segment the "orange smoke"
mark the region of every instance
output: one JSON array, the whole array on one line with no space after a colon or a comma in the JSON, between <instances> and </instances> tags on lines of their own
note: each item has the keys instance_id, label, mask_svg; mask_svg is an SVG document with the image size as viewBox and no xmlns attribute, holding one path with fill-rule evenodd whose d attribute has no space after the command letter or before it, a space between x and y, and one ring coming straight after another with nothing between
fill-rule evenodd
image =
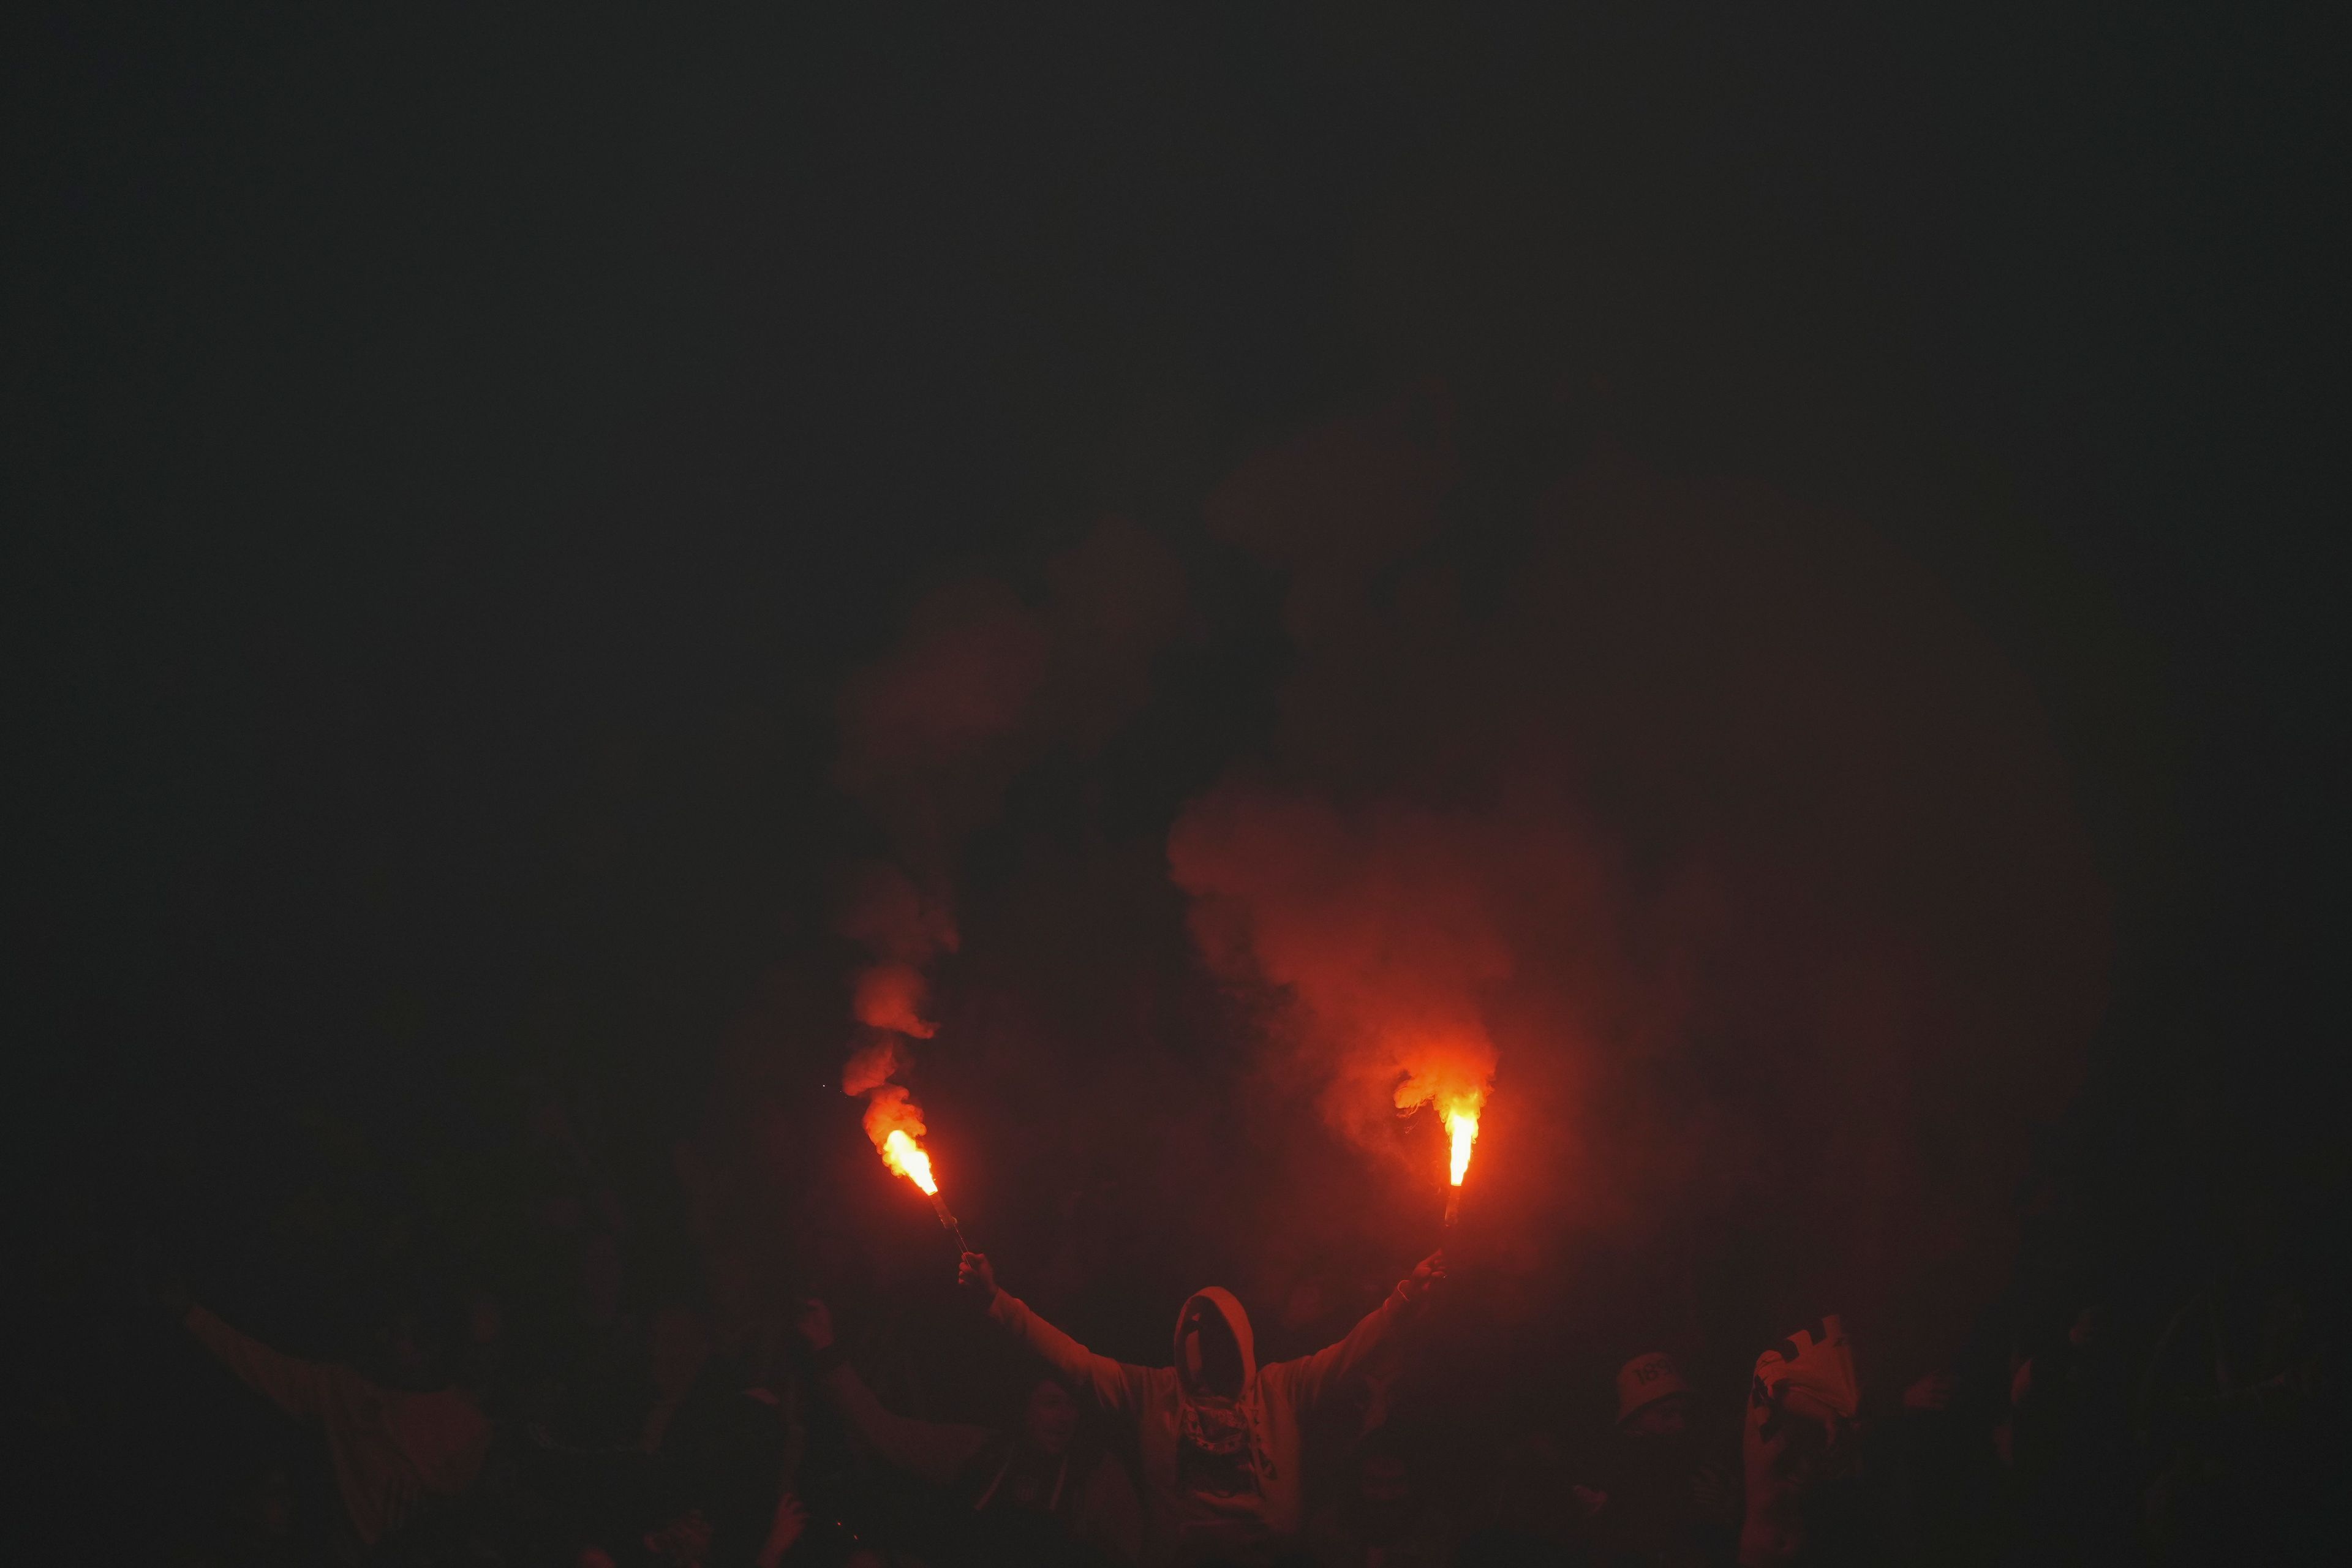
<instances>
[{"instance_id":1,"label":"orange smoke","mask_svg":"<svg viewBox=\"0 0 2352 1568\"><path fill-rule=\"evenodd\" d=\"M892 1079L907 1066L903 1050L896 1039L887 1036L853 1052L844 1068L842 1089L845 1093L853 1097L868 1094Z\"/></svg>"},{"instance_id":2,"label":"orange smoke","mask_svg":"<svg viewBox=\"0 0 2352 1568\"><path fill-rule=\"evenodd\" d=\"M920 1039L934 1037L937 1026L920 1015L929 988L926 976L910 963L880 963L859 971L854 982L854 1013L860 1024Z\"/></svg>"},{"instance_id":3,"label":"orange smoke","mask_svg":"<svg viewBox=\"0 0 2352 1568\"><path fill-rule=\"evenodd\" d=\"M1237 779L1190 805L1170 837L1171 875L1192 898L1192 926L1212 967L1226 980L1272 986L1290 1010L1305 1079L1317 1087L1322 1110L1334 1126L1370 1148L1400 1153L1394 1116L1428 1107L1475 1120L1497 1064L1498 1052L1483 1014L1486 993L1509 977L1515 964L1483 867L1490 850L1479 825L1390 803L1350 813L1319 800Z\"/></svg>"},{"instance_id":4,"label":"orange smoke","mask_svg":"<svg viewBox=\"0 0 2352 1568\"><path fill-rule=\"evenodd\" d=\"M888 1082L909 1066L905 1039L932 1037L937 1026L923 1016L930 987L924 966L940 952L955 951L960 938L945 898L924 895L902 870L883 862L859 867L850 879L841 917L842 931L872 950L874 960L856 971L852 979L853 1015L873 1036L853 1051L843 1070L842 1088L845 1094L870 1096L866 1120L867 1132L888 1160L885 1140L902 1128L908 1148L922 1131L919 1115L908 1102L907 1091Z\"/></svg>"},{"instance_id":5,"label":"orange smoke","mask_svg":"<svg viewBox=\"0 0 2352 1568\"><path fill-rule=\"evenodd\" d=\"M889 863L873 862L856 868L845 880L838 922L841 931L870 951L871 958L852 978L854 1016L866 1026L919 1038L931 1037L936 1026L922 1016L929 990L927 967L940 953L956 952L960 937L944 891L925 892L905 871Z\"/></svg>"}]
</instances>

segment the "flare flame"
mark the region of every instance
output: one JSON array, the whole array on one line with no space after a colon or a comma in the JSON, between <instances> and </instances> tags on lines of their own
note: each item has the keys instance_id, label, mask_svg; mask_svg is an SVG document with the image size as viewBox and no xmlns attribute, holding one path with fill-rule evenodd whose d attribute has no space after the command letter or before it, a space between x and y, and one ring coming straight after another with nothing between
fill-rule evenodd
<instances>
[{"instance_id":1,"label":"flare flame","mask_svg":"<svg viewBox=\"0 0 2352 1568\"><path fill-rule=\"evenodd\" d=\"M904 1130L893 1129L886 1136L880 1151L887 1164L893 1170L906 1176L927 1194L937 1195L938 1190L929 1156Z\"/></svg>"},{"instance_id":2,"label":"flare flame","mask_svg":"<svg viewBox=\"0 0 2352 1568\"><path fill-rule=\"evenodd\" d=\"M1458 1189L1463 1184L1470 1163L1473 1149L1478 1135L1481 1101L1472 1099L1457 1102L1445 1110L1445 1120L1450 1137L1450 1184Z\"/></svg>"},{"instance_id":3,"label":"flare flame","mask_svg":"<svg viewBox=\"0 0 2352 1568\"><path fill-rule=\"evenodd\" d=\"M914 1106L908 1089L900 1084L884 1082L867 1090L867 1105L864 1119L865 1131L889 1169L910 1179L922 1192L936 1196L938 1191L929 1157L917 1141L927 1133L921 1112Z\"/></svg>"}]
</instances>

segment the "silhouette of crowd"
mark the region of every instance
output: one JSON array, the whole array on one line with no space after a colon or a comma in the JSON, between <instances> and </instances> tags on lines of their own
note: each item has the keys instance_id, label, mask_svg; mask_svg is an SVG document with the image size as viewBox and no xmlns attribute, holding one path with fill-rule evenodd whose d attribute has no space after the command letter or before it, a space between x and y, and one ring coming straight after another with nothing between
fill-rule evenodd
<instances>
[{"instance_id":1,"label":"silhouette of crowd","mask_svg":"<svg viewBox=\"0 0 2352 1568\"><path fill-rule=\"evenodd\" d=\"M1311 1354L1261 1361L1244 1304L1213 1288L1176 1302L1176 1338L1154 1364L1129 1364L1086 1350L1085 1290L1057 1289L1059 1327L998 1282L991 1259L940 1245L929 1279L907 1287L834 1258L788 1259L751 1289L744 1261L699 1255L691 1217L635 1202L590 1152L576 1113L542 1096L513 1135L521 1179L476 1206L473 1250L407 1231L372 1266L311 1282L298 1310L239 1285L236 1267L151 1239L125 1275L122 1316L43 1329L41 1300L87 1313L106 1289L33 1273L18 1332L147 1345L136 1387L25 1360L9 1381L19 1477L49 1517L136 1512L156 1561L220 1568L309 1563L600 1568L605 1564L1307 1563L1384 1568L1450 1564L2185 1563L2336 1560L2351 1488L2334 1385L2340 1377L2340 1287L2315 1241L2307 1193L2282 1175L2233 1186L2203 1251L2170 1271L2088 1268L2029 1218L2014 1277L1977 1302L1976 1331L1934 1363L1865 1377L1872 1325L1827 1302L1773 1342L1735 1347L1744 1383L1703 1374L1732 1361L1684 1323L1660 1323L1651 1342L1558 1345L1508 1403L1414 1373L1459 1326L1455 1298L1481 1284L1442 1255L1397 1268L1394 1289L1344 1304L1355 1326Z\"/></svg>"}]
</instances>

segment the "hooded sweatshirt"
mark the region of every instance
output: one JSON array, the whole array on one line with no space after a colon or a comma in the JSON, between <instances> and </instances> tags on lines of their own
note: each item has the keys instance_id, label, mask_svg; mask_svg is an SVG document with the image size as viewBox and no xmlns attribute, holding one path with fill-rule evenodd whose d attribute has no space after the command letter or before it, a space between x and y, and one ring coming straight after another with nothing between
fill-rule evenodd
<instances>
[{"instance_id":1,"label":"hooded sweatshirt","mask_svg":"<svg viewBox=\"0 0 2352 1568\"><path fill-rule=\"evenodd\" d=\"M1177 1321L1174 1366L1152 1368L1123 1363L1092 1352L1000 1289L990 1313L1063 1376L1081 1399L1138 1436L1145 1518L1144 1562L1158 1566L1224 1557L1247 1562L1297 1538L1303 1526L1299 1435L1314 1408L1374 1359L1411 1309L1402 1286L1339 1342L1307 1357L1259 1367L1248 1316L1230 1291L1212 1287L1189 1298ZM1242 1371L1240 1394L1228 1400L1194 1387L1182 1373L1184 1321L1196 1302L1220 1314L1238 1348Z\"/></svg>"},{"instance_id":2,"label":"hooded sweatshirt","mask_svg":"<svg viewBox=\"0 0 2352 1568\"><path fill-rule=\"evenodd\" d=\"M293 1418L320 1426L326 1439L340 1497L360 1545L369 1548L434 1503L464 1494L480 1473L490 1443L490 1426L468 1396L454 1389L418 1393L383 1388L350 1368L286 1355L243 1334L200 1306L190 1307L185 1325L232 1373Z\"/></svg>"}]
</instances>

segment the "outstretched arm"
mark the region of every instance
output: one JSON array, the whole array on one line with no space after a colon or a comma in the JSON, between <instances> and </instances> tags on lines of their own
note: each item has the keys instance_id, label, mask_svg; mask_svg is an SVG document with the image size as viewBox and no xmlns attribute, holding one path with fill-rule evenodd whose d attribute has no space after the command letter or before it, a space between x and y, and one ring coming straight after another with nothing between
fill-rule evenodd
<instances>
[{"instance_id":1,"label":"outstretched arm","mask_svg":"<svg viewBox=\"0 0 2352 1568\"><path fill-rule=\"evenodd\" d=\"M1342 1340L1309 1356L1266 1370L1288 1373L1300 1408L1310 1408L1369 1363L1384 1350L1403 1321L1417 1313L1431 1290L1445 1277L1442 1250L1423 1260L1408 1277Z\"/></svg>"},{"instance_id":2,"label":"outstretched arm","mask_svg":"<svg viewBox=\"0 0 2352 1568\"><path fill-rule=\"evenodd\" d=\"M340 1372L332 1366L288 1355L243 1334L199 1305L190 1303L184 1317L184 1325L233 1373L290 1416L299 1419L316 1418L325 1405L329 1388Z\"/></svg>"},{"instance_id":3,"label":"outstretched arm","mask_svg":"<svg viewBox=\"0 0 2352 1568\"><path fill-rule=\"evenodd\" d=\"M804 1305L795 1326L816 1357L820 1368L819 1382L855 1430L886 1463L942 1486L952 1481L987 1442L989 1432L979 1426L928 1422L899 1415L886 1408L835 1346L828 1308L814 1300Z\"/></svg>"},{"instance_id":4,"label":"outstretched arm","mask_svg":"<svg viewBox=\"0 0 2352 1568\"><path fill-rule=\"evenodd\" d=\"M1069 1383L1076 1394L1107 1416L1122 1422L1133 1420L1139 1406L1139 1390L1147 1370L1096 1354L996 1286L992 1269L984 1254L965 1253L959 1269L959 1285L984 1307L992 1320L1016 1337Z\"/></svg>"}]
</instances>

